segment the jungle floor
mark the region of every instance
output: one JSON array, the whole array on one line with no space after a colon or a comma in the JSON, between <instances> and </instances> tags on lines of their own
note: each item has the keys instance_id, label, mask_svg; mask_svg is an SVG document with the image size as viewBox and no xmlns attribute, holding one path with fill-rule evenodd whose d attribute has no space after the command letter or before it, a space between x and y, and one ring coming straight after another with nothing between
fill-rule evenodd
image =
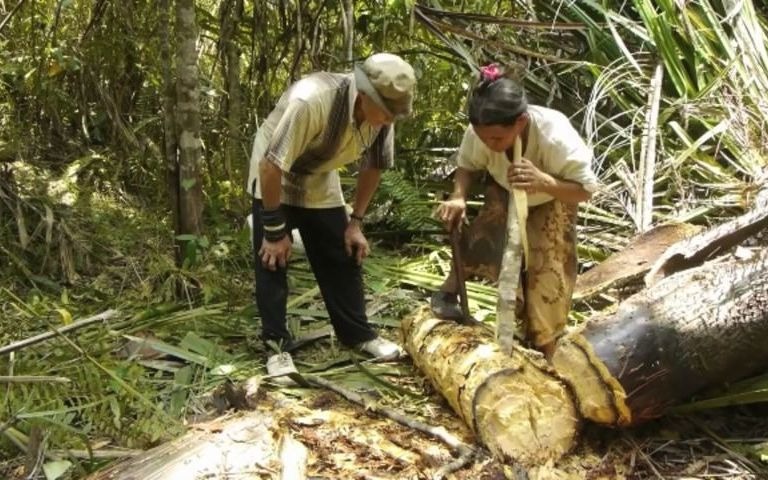
<instances>
[{"instance_id":1,"label":"jungle floor","mask_svg":"<svg viewBox=\"0 0 768 480\"><path fill-rule=\"evenodd\" d=\"M212 473L201 478L281 478L280 442L290 436L308 448L307 479L427 479L454 460L451 450L439 440L352 403L327 389L282 386L268 380L261 382L254 397L245 402L239 387L248 379L264 375L265 352L256 338L258 327L250 300L250 273L246 262L226 266L237 274L203 265L193 273L153 274L145 267L134 274L143 279L129 296L124 287L135 260L121 258L88 282L88 289L70 293L66 303L62 291L48 291L31 302L0 288L5 306L0 347L49 329L67 304L66 314L75 318L87 316L72 304L91 301L90 315L114 307L121 311L118 320L96 324L72 334L72 345L59 338L16 351L15 375L59 375L71 378L69 386L47 388L44 395L33 386L5 386L0 425L0 479L45 478L39 469L36 477L28 477L30 456L41 452L31 442L31 427L41 428L48 461L62 458L73 464L59 479L85 478L122 460L126 465L146 451L189 434L198 439L212 436L243 419L260 423L260 460L240 475ZM481 448L469 464L445 477L456 479L753 479L768 478L768 405L758 404L668 416L635 429L615 430L585 424L577 447L556 465L541 465L526 472L513 465L501 465ZM469 444L476 445L472 435L407 358L397 362L372 364L339 346L332 337L322 337L294 354L298 370L374 398L376 405L445 429ZM366 266L369 320L387 337L399 340L399 318L427 301L427 289L406 288L392 273L393 259L373 256ZM294 266L293 293L289 301L289 326L300 335L327 329L327 316L308 268L299 260ZM180 286L200 289L200 303L165 302L163 307L145 307L163 289ZM0 371L14 370L4 357L0 359ZM206 293L213 299L230 297L230 302L204 302ZM204 284L219 284L216 293L199 288ZM482 302L470 302L474 311L482 310ZM182 439L181 452L191 443ZM14 325L24 325L24 331L14 331ZM154 259L156 269L165 262Z\"/></svg>"},{"instance_id":2,"label":"jungle floor","mask_svg":"<svg viewBox=\"0 0 768 480\"><path fill-rule=\"evenodd\" d=\"M366 411L329 391L282 386L265 382L260 388L254 410L249 410L231 399L213 398L222 392L189 400L188 416L185 421L187 429L215 434L225 424L243 416L262 419L273 439L265 444L264 460L247 478L279 478L281 466L277 450L279 439L288 433L309 449L308 478L403 479L429 478L439 469L453 460L450 450L441 442L422 433ZM761 460L760 450L768 450L768 411L765 406L718 409L694 414L669 416L633 430L612 430L587 424L577 448L556 465L543 465L527 472L530 479L695 479L713 478L746 479L768 478ZM350 354L325 338L294 354L300 371L323 375L346 388L366 392L387 408L395 409L434 425L441 425L469 444L474 443L471 433L411 365L407 359L396 363L364 365L351 360ZM467 467L451 474L446 478L465 479L527 478L517 468L501 465L482 451ZM24 479L25 455L3 461L0 478ZM385 327L386 335L395 339L399 331ZM307 331L323 326L319 321L306 324ZM94 451L118 446L103 442ZM168 355L150 352L155 360ZM256 357L264 353L251 350Z\"/></svg>"}]
</instances>

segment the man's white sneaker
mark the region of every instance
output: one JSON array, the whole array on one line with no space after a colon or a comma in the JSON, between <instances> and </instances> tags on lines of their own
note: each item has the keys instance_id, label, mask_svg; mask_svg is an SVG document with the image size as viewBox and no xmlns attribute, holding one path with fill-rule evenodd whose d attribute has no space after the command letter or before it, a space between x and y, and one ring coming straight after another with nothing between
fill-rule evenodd
<instances>
[{"instance_id":1,"label":"man's white sneaker","mask_svg":"<svg viewBox=\"0 0 768 480\"><path fill-rule=\"evenodd\" d=\"M399 345L380 336L368 341L358 344L357 348L362 351L371 355L378 360L393 360L397 359L403 355L403 351Z\"/></svg>"},{"instance_id":2,"label":"man's white sneaker","mask_svg":"<svg viewBox=\"0 0 768 480\"><path fill-rule=\"evenodd\" d=\"M291 374L298 374L298 372L289 353L283 352L269 357L266 364L267 374L267 378L269 378L276 383L283 385L295 385L296 383L290 377Z\"/></svg>"}]
</instances>

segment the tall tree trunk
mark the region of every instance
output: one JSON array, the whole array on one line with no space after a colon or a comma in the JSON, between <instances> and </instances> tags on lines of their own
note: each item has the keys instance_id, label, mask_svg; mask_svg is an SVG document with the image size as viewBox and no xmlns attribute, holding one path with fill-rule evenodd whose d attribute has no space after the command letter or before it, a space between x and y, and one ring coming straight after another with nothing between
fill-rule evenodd
<instances>
[{"instance_id":1,"label":"tall tree trunk","mask_svg":"<svg viewBox=\"0 0 768 480\"><path fill-rule=\"evenodd\" d=\"M200 116L196 41L198 36L194 0L176 0L176 33L177 43L176 66L177 70L176 87L176 127L178 143L178 160L179 228L176 234L188 234L197 235L201 232L202 222L202 180L201 171L202 151L200 137Z\"/></svg>"},{"instance_id":2,"label":"tall tree trunk","mask_svg":"<svg viewBox=\"0 0 768 480\"><path fill-rule=\"evenodd\" d=\"M342 21L344 36L344 44L345 60L351 65L354 58L354 4L352 0L342 0L341 7L342 5L343 15Z\"/></svg>"},{"instance_id":3,"label":"tall tree trunk","mask_svg":"<svg viewBox=\"0 0 768 480\"><path fill-rule=\"evenodd\" d=\"M221 39L223 75L225 81L226 101L225 105L227 134L224 161L225 175L231 179L235 176L231 166L237 164L241 155L240 150L242 114L242 101L240 79L240 47L236 40L243 11L243 0L226 0L222 5L222 26Z\"/></svg>"},{"instance_id":4,"label":"tall tree trunk","mask_svg":"<svg viewBox=\"0 0 768 480\"><path fill-rule=\"evenodd\" d=\"M173 77L173 60L170 35L171 25L169 0L159 0L160 13L161 47L162 74L163 82L163 120L164 142L164 153L166 164L166 175L167 189L169 193L169 203L173 218L174 232L180 232L179 191L179 169L175 120L175 85Z\"/></svg>"}]
</instances>

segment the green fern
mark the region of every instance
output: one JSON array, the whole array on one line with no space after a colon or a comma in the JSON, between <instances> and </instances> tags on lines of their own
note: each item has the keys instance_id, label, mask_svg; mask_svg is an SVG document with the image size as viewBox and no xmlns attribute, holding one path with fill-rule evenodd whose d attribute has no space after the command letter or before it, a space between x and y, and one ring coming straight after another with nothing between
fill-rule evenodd
<instances>
[{"instance_id":1,"label":"green fern","mask_svg":"<svg viewBox=\"0 0 768 480\"><path fill-rule=\"evenodd\" d=\"M431 229L438 226L437 222L431 217L435 203L428 197L428 193L423 191L416 185L410 181L400 172L396 170L389 170L383 173L381 182L375 198L375 208L372 217L388 228L399 230L418 230Z\"/></svg>"}]
</instances>

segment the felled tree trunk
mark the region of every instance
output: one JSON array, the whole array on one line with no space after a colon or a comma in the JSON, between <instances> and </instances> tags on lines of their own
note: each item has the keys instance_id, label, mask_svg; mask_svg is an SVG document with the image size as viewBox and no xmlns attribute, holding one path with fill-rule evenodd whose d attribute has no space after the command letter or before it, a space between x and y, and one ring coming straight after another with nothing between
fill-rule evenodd
<instances>
[{"instance_id":1,"label":"felled tree trunk","mask_svg":"<svg viewBox=\"0 0 768 480\"><path fill-rule=\"evenodd\" d=\"M434 319L423 310L403 321L407 349L417 365L488 448L499 457L529 464L559 457L574 445L580 419L619 426L636 424L663 414L667 408L688 398L702 388L740 379L768 368L768 349L764 349L764 339L768 337L768 251L754 252L750 258L715 262L670 276L624 301L614 314L592 319L582 333L573 333L559 340L552 371L520 350L507 357L500 353L489 334L483 330Z\"/></svg>"},{"instance_id":2,"label":"felled tree trunk","mask_svg":"<svg viewBox=\"0 0 768 480\"><path fill-rule=\"evenodd\" d=\"M703 388L737 380L764 371L768 365L768 350L764 347L768 334L768 251L752 252L752 258L715 262L668 277L624 301L613 315L593 319L582 333L573 334L560 340L553 362L557 371L574 389L582 415L596 422L620 425L637 424L663 415L667 408L684 400Z\"/></svg>"},{"instance_id":3,"label":"felled tree trunk","mask_svg":"<svg viewBox=\"0 0 768 480\"><path fill-rule=\"evenodd\" d=\"M559 458L573 446L580 424L580 416L567 385L557 377L540 356L528 354L522 350L514 350L511 356L504 354L494 342L491 333L482 328L458 325L454 322L434 319L427 308L423 308L403 320L402 325L406 347L416 365L431 381L455 411L494 454L504 461L512 460L528 465L540 463Z\"/></svg>"}]
</instances>

